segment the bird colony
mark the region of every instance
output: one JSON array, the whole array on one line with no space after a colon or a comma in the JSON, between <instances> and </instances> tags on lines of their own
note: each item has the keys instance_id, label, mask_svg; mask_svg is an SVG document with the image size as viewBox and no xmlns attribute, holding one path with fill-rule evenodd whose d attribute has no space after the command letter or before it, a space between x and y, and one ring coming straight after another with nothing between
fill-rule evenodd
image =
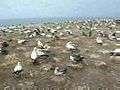
<instances>
[{"instance_id":1,"label":"bird colony","mask_svg":"<svg viewBox=\"0 0 120 90\"><path fill-rule=\"evenodd\" d=\"M119 20L109 19L102 19L100 20L85 20L69 21L49 23L37 24L21 25L23 24L17 25L6 26L4 25L0 25L0 82L0 87L3 86L28 86L30 85L37 86L54 85L60 87L67 86L69 87L73 85L79 85L77 84L84 85L106 87L111 87L119 85L120 75L120 64L120 24Z\"/></svg>"}]
</instances>

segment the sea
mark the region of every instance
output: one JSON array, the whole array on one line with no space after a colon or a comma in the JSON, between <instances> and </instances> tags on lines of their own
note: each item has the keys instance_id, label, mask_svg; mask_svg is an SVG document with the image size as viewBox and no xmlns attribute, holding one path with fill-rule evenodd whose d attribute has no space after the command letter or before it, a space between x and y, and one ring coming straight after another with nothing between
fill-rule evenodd
<instances>
[{"instance_id":1,"label":"sea","mask_svg":"<svg viewBox=\"0 0 120 90\"><path fill-rule=\"evenodd\" d=\"M0 19L0 25L16 25L23 24L21 25L30 24L36 24L40 23L38 24L42 23L55 22L62 22L72 20L70 21L83 20L90 19L91 20L98 19L102 19L106 18L111 19L116 18L116 19L119 17L49 17L47 18L29 18L15 19Z\"/></svg>"}]
</instances>

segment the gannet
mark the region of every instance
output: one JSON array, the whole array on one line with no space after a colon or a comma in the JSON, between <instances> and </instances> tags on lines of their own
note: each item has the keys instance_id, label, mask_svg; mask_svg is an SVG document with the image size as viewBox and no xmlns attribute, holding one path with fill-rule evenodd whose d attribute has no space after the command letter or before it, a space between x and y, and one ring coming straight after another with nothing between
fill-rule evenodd
<instances>
[{"instance_id":1,"label":"gannet","mask_svg":"<svg viewBox=\"0 0 120 90\"><path fill-rule=\"evenodd\" d=\"M47 35L44 33L39 34L42 36L43 36Z\"/></svg>"},{"instance_id":2,"label":"gannet","mask_svg":"<svg viewBox=\"0 0 120 90\"><path fill-rule=\"evenodd\" d=\"M57 30L51 29L50 32L54 34L56 31L57 33Z\"/></svg>"},{"instance_id":3,"label":"gannet","mask_svg":"<svg viewBox=\"0 0 120 90\"><path fill-rule=\"evenodd\" d=\"M66 73L66 69L61 69L61 71L59 67L56 67L54 71L54 73L57 77L58 76L62 75Z\"/></svg>"},{"instance_id":4,"label":"gannet","mask_svg":"<svg viewBox=\"0 0 120 90\"><path fill-rule=\"evenodd\" d=\"M22 62L18 62L14 69L14 73L18 75L23 71L23 69L21 63Z\"/></svg>"},{"instance_id":5,"label":"gannet","mask_svg":"<svg viewBox=\"0 0 120 90\"><path fill-rule=\"evenodd\" d=\"M27 40L22 40L18 39L18 44L22 44Z\"/></svg>"},{"instance_id":6,"label":"gannet","mask_svg":"<svg viewBox=\"0 0 120 90\"><path fill-rule=\"evenodd\" d=\"M110 54L116 56L120 56L120 49L115 49L114 51L110 52Z\"/></svg>"},{"instance_id":7,"label":"gannet","mask_svg":"<svg viewBox=\"0 0 120 90\"><path fill-rule=\"evenodd\" d=\"M59 34L59 36L63 36L64 35L61 31Z\"/></svg>"},{"instance_id":8,"label":"gannet","mask_svg":"<svg viewBox=\"0 0 120 90\"><path fill-rule=\"evenodd\" d=\"M111 41L112 40L116 39L116 33L112 33L108 35L108 37Z\"/></svg>"},{"instance_id":9,"label":"gannet","mask_svg":"<svg viewBox=\"0 0 120 90\"><path fill-rule=\"evenodd\" d=\"M74 33L70 30L65 30L65 32L66 32L70 35L72 35Z\"/></svg>"},{"instance_id":10,"label":"gannet","mask_svg":"<svg viewBox=\"0 0 120 90\"><path fill-rule=\"evenodd\" d=\"M29 38L35 37L37 35L36 32L31 32L33 33L29 35Z\"/></svg>"},{"instance_id":11,"label":"gannet","mask_svg":"<svg viewBox=\"0 0 120 90\"><path fill-rule=\"evenodd\" d=\"M31 58L33 61L33 65L35 63L37 58L38 58L37 51L36 53L37 48L35 46L31 54Z\"/></svg>"},{"instance_id":12,"label":"gannet","mask_svg":"<svg viewBox=\"0 0 120 90\"><path fill-rule=\"evenodd\" d=\"M101 37L97 37L96 40L97 44L103 44L102 38Z\"/></svg>"},{"instance_id":13,"label":"gannet","mask_svg":"<svg viewBox=\"0 0 120 90\"><path fill-rule=\"evenodd\" d=\"M70 41L71 42L69 42L64 46L70 50L73 50L77 49L76 45Z\"/></svg>"},{"instance_id":14,"label":"gannet","mask_svg":"<svg viewBox=\"0 0 120 90\"><path fill-rule=\"evenodd\" d=\"M62 28L61 26L57 26L56 29L58 30Z\"/></svg>"}]
</instances>

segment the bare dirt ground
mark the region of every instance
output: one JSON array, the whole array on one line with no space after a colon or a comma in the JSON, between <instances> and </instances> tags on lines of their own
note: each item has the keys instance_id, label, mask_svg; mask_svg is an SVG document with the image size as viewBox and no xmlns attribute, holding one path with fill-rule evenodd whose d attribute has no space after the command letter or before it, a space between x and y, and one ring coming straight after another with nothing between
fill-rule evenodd
<instances>
[{"instance_id":1,"label":"bare dirt ground","mask_svg":"<svg viewBox=\"0 0 120 90\"><path fill-rule=\"evenodd\" d=\"M94 33L92 37L86 37L81 35L80 30L76 28L73 26L71 29L73 33L73 35L69 35L63 36L58 39L47 38L42 36L38 36L27 40L29 41L24 43L26 44L18 44L16 41L17 37L18 38L22 36L17 31L12 34L11 35L6 37L7 36L1 37L6 41L9 43L8 52L9 50L8 55L0 55L0 88L22 87L27 87L31 86L40 87L46 88L45 87L61 88L59 89L64 90L65 87L70 90L70 89L78 87L87 87L98 88L96 87L103 88L109 88L109 90L113 90L113 88L119 88L120 86L120 59L118 58L111 58L109 52L115 49L120 47L115 44L120 42L112 41L108 40L107 38L103 38L104 44L101 46L97 44L95 40L96 34ZM84 61L85 63L82 69L78 69L78 70L72 68L68 68L67 72L65 76L55 76L53 72L55 71L53 70L45 71L41 68L45 65L50 66L48 65L59 66L65 66L68 62L69 64L69 51L65 48L65 44L69 41L71 41L75 43L79 46L80 54L85 57ZM44 43L46 43L51 46L50 51L50 56L48 59L44 60L37 65L33 65L31 61L30 55L33 49L36 45L36 39L38 38ZM20 61L21 62L24 69L24 70L20 77L17 77L12 73L14 68L18 61ZM102 68L95 65L97 64L95 63L103 61L107 64L107 67ZM12 39L11 43L8 39ZM103 89L98 89L101 90Z\"/></svg>"}]
</instances>

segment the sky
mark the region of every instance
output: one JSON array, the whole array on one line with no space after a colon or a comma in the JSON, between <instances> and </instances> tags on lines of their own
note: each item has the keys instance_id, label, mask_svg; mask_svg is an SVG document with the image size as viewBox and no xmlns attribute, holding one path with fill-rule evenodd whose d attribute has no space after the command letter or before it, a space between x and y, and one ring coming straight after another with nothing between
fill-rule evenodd
<instances>
[{"instance_id":1,"label":"sky","mask_svg":"<svg viewBox=\"0 0 120 90\"><path fill-rule=\"evenodd\" d=\"M22 18L29 18L46 17L79 17L87 17L92 16L92 17L111 16L120 16L120 0L0 0L0 19L5 19Z\"/></svg>"}]
</instances>

